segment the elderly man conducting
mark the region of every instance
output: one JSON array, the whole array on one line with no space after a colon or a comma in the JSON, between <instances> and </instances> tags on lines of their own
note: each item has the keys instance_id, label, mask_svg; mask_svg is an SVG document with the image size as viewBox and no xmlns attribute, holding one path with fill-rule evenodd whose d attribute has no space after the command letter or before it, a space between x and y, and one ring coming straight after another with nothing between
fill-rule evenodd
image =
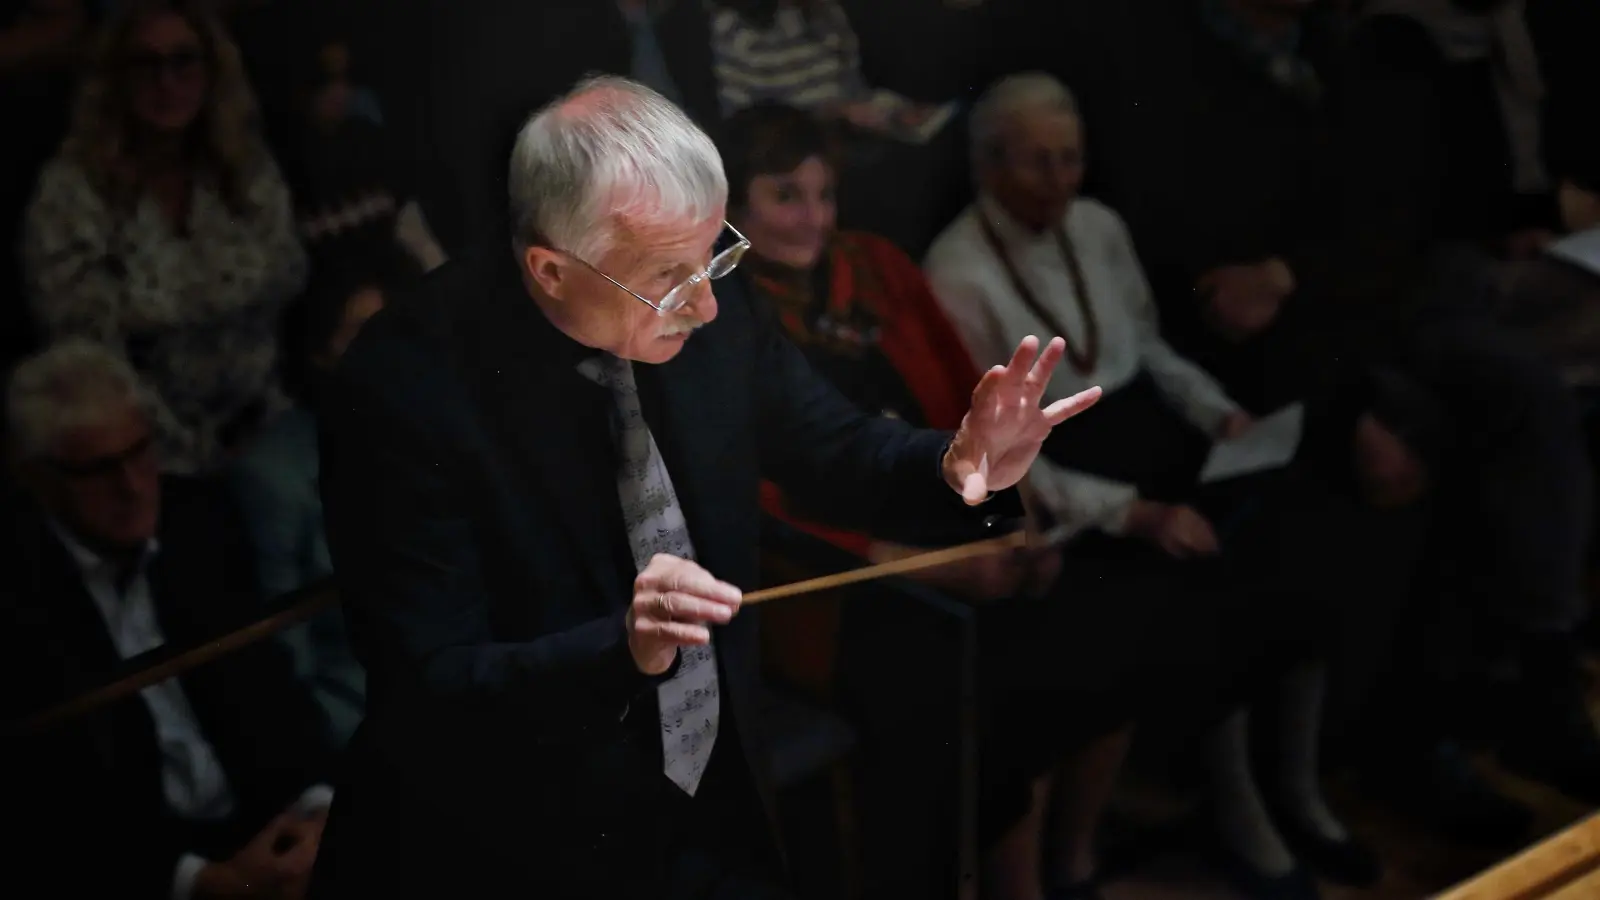
<instances>
[{"instance_id":1,"label":"elderly man conducting","mask_svg":"<svg viewBox=\"0 0 1600 900\"><path fill-rule=\"evenodd\" d=\"M1095 402L1096 389L1040 409L1041 392L1063 349L1031 338L985 376L957 434L921 431L849 407L731 282L710 283L733 269L749 244L723 222L727 183L714 144L675 107L647 88L618 78L587 81L531 118L512 153L510 238L441 267L418 292L380 312L347 352L326 397L324 489L332 554L343 582L352 641L369 674L369 715L357 732L317 865L313 897L781 897L782 869L762 742L751 713L757 679L755 620L740 610L741 588L756 582L759 479L811 496L841 524L924 545L963 538L1020 507L1009 489L1030 466L1050 428Z\"/></svg>"}]
</instances>

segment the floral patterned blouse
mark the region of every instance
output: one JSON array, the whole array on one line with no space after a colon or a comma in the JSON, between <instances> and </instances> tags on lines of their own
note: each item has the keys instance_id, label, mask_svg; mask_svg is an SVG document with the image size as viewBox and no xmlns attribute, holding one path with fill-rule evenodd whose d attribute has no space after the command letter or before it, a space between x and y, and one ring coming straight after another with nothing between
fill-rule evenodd
<instances>
[{"instance_id":1,"label":"floral patterned blouse","mask_svg":"<svg viewBox=\"0 0 1600 900\"><path fill-rule=\"evenodd\" d=\"M246 181L247 214L235 215L212 186L196 182L185 229L174 229L153 198L144 197L130 213L112 209L76 164L58 157L45 168L27 217L23 253L34 317L49 340L85 335L124 353L152 391L164 469L171 473L196 474L216 468L230 448L256 425L289 406L277 376L278 330L281 310L305 285L307 258L297 238L289 193L277 168L263 152L262 163Z\"/></svg>"}]
</instances>

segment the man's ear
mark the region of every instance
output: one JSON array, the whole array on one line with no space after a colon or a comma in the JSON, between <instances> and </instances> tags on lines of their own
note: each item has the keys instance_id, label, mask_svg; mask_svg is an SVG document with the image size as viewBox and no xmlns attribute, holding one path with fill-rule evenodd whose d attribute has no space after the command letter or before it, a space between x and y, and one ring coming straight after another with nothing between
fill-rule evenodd
<instances>
[{"instance_id":1,"label":"man's ear","mask_svg":"<svg viewBox=\"0 0 1600 900\"><path fill-rule=\"evenodd\" d=\"M525 277L549 298L560 299L562 286L567 272L567 259L563 254L548 248L536 246L529 246L523 252L522 263Z\"/></svg>"}]
</instances>

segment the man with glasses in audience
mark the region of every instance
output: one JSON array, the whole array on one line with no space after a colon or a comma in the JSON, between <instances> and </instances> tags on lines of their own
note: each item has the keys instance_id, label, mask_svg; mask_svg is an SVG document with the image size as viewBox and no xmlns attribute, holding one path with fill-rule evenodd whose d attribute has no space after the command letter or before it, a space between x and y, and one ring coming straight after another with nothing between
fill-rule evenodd
<instances>
[{"instance_id":1,"label":"man with glasses in audience","mask_svg":"<svg viewBox=\"0 0 1600 900\"><path fill-rule=\"evenodd\" d=\"M368 671L368 716L357 732L312 886L312 896L786 897L764 746L754 715L758 674L756 621L740 611L741 590L757 583L758 485L763 475L849 526L923 546L984 535L989 520L1021 512L1011 488L1031 463L1050 428L1094 402L1095 389L1041 409L1040 396L1063 347L1025 340L1012 361L986 375L958 434L922 431L850 408L731 281L712 282L734 269L749 244L723 221L728 183L714 145L682 112L650 89L621 78L589 80L533 117L520 132L510 165L512 235L438 269L415 295L390 303L349 347L323 405L325 511L354 647Z\"/></svg>"},{"instance_id":2,"label":"man with glasses in audience","mask_svg":"<svg viewBox=\"0 0 1600 900\"><path fill-rule=\"evenodd\" d=\"M214 639L259 614L260 602L244 527L221 493L194 479L164 480L139 378L119 356L95 343L73 339L20 363L7 386L6 415L12 461L29 496L4 518L0 550L0 720L13 721L54 708L128 672L128 661L159 648L186 649ZM330 755L321 712L295 678L289 657L273 642L262 642L36 735L6 739L6 810L29 825L13 842L10 868L20 881L47 880L58 893L160 900L243 900L248 897L301 898L312 868L331 791L324 783Z\"/></svg>"}]
</instances>

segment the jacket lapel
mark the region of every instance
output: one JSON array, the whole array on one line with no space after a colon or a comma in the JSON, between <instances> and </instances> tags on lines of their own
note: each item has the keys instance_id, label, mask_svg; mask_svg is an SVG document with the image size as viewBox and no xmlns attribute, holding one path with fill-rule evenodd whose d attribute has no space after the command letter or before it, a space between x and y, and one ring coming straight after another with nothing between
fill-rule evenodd
<instances>
[{"instance_id":1,"label":"jacket lapel","mask_svg":"<svg viewBox=\"0 0 1600 900\"><path fill-rule=\"evenodd\" d=\"M35 679L28 684L20 712L36 713L81 695L124 669L124 662L74 560L47 525L43 514L32 508L22 519L18 540L26 559L25 590L17 598L19 619L10 626L21 633ZM100 710L60 734L81 739L107 772L126 765L125 772L152 773L156 749L154 721L143 703L129 700Z\"/></svg>"},{"instance_id":2,"label":"jacket lapel","mask_svg":"<svg viewBox=\"0 0 1600 900\"><path fill-rule=\"evenodd\" d=\"M37 577L30 601L41 625L49 621L50 640L57 642L57 651L66 662L66 678L61 687L69 693L90 688L118 669L122 662L103 617L83 580L82 574L68 551L46 526L37 531Z\"/></svg>"},{"instance_id":3,"label":"jacket lapel","mask_svg":"<svg viewBox=\"0 0 1600 900\"><path fill-rule=\"evenodd\" d=\"M467 361L478 374L488 405L488 425L511 451L511 462L527 486L547 497L553 507L552 521L560 525L587 574L604 613L624 607L631 599L631 567L615 479L615 453L610 434L609 393L577 372L575 345L547 321L516 278L513 266L509 278L496 279L495 297L480 320L479 345L484 349L483 359Z\"/></svg>"}]
</instances>

